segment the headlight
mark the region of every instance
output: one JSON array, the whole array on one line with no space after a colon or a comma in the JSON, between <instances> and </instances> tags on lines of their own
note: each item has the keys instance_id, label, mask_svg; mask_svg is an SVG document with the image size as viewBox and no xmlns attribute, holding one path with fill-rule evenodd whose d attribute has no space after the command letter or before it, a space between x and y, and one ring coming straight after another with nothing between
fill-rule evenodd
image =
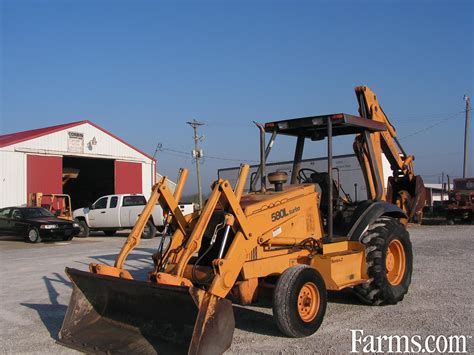
<instances>
[{"instance_id":1,"label":"headlight","mask_svg":"<svg viewBox=\"0 0 474 355\"><path fill-rule=\"evenodd\" d=\"M58 225L56 224L49 224L45 225L41 225L40 228L41 229L54 229L58 228Z\"/></svg>"},{"instance_id":2,"label":"headlight","mask_svg":"<svg viewBox=\"0 0 474 355\"><path fill-rule=\"evenodd\" d=\"M77 223L73 223L73 227L79 228L79 224Z\"/></svg>"}]
</instances>

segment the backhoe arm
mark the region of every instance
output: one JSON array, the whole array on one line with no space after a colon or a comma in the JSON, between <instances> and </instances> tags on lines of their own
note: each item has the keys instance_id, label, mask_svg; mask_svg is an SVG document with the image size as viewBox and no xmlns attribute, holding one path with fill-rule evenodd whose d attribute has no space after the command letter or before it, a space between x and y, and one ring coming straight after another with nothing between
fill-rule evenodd
<instances>
[{"instance_id":1,"label":"backhoe arm","mask_svg":"<svg viewBox=\"0 0 474 355\"><path fill-rule=\"evenodd\" d=\"M407 155L398 141L396 131L385 114L383 110L378 103L376 95L366 86L357 86L355 90L359 105L359 112L361 116L372 120L384 123L388 127L386 131L371 133L373 144L379 146L381 150L385 155L390 163L394 176L401 174L412 178L414 174L412 163L415 157L411 155ZM383 171L381 175L383 176Z\"/></svg>"},{"instance_id":2,"label":"backhoe arm","mask_svg":"<svg viewBox=\"0 0 474 355\"><path fill-rule=\"evenodd\" d=\"M378 102L376 95L366 86L356 86L355 91L359 105L359 116L385 124L387 130L358 136L354 143L354 149L357 155L365 176L369 199L376 199L386 200L397 205L407 213L409 219L422 210L425 200L425 190L421 176L415 176L413 167L414 155L407 155L397 138L397 133ZM382 154L388 159L392 172L392 177L384 176Z\"/></svg>"}]
</instances>

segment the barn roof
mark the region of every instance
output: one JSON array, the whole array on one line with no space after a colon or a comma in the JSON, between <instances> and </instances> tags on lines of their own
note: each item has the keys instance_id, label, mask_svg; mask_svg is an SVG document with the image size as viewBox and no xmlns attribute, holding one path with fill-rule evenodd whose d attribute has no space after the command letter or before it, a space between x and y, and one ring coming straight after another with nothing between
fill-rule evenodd
<instances>
[{"instance_id":1,"label":"barn roof","mask_svg":"<svg viewBox=\"0 0 474 355\"><path fill-rule=\"evenodd\" d=\"M81 120L83 121L78 121L64 124L47 127L24 131L4 135L0 135L0 148L40 137L66 129L84 124L88 124L100 130L114 138L145 156L150 159L155 160L154 158L135 147L101 127L100 127L88 120Z\"/></svg>"}]
</instances>

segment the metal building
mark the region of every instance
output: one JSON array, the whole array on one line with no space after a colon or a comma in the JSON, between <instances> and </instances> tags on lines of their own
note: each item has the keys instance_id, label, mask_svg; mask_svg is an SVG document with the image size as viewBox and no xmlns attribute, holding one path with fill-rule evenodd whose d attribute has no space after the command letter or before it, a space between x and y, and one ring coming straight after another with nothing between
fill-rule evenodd
<instances>
[{"instance_id":1,"label":"metal building","mask_svg":"<svg viewBox=\"0 0 474 355\"><path fill-rule=\"evenodd\" d=\"M93 202L102 195L117 193L142 193L148 196L156 178L156 160L111 133L89 121L81 121L10 134L0 136L0 207L26 204L30 193L38 192L47 193L65 193L71 195L72 203L74 208L86 206ZM77 173L77 177L67 181L71 171Z\"/></svg>"}]
</instances>

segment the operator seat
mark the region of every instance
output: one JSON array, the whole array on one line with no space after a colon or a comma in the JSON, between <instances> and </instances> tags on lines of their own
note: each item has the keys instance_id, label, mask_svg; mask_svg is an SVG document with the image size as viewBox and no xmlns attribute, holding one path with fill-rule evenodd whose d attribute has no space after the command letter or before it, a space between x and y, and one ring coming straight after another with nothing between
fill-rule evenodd
<instances>
[{"instance_id":1,"label":"operator seat","mask_svg":"<svg viewBox=\"0 0 474 355\"><path fill-rule=\"evenodd\" d=\"M329 200L329 189L331 184L332 185L333 191L333 206L336 206L338 198L338 189L333 180L332 184L330 182L329 174L326 172L316 172L310 175L310 177L312 182L319 185L321 189L320 205L320 209L323 215L327 216L328 212Z\"/></svg>"}]
</instances>

